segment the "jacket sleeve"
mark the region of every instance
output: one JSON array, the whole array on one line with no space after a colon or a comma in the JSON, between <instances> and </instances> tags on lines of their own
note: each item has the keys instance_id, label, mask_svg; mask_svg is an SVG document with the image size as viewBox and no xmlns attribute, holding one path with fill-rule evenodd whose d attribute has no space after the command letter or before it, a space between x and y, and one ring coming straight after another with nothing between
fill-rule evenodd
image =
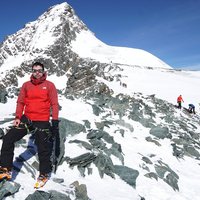
<instances>
[{"instance_id":1,"label":"jacket sleeve","mask_svg":"<svg viewBox=\"0 0 200 200\"><path fill-rule=\"evenodd\" d=\"M26 89L25 90L26 86L27 85L23 84L19 94L18 96L16 110L16 118L20 119L23 114L25 103Z\"/></svg>"},{"instance_id":2,"label":"jacket sleeve","mask_svg":"<svg viewBox=\"0 0 200 200\"><path fill-rule=\"evenodd\" d=\"M58 102L58 95L57 90L54 84L52 82L51 85L49 92L49 96L50 102L52 113L52 119L54 120L58 120L59 107Z\"/></svg>"}]
</instances>

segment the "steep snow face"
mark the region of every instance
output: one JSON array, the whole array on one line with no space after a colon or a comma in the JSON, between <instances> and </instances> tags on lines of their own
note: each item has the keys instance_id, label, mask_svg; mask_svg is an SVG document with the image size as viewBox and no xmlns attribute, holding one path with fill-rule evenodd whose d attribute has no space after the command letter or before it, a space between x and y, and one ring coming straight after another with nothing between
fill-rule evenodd
<instances>
[{"instance_id":1,"label":"steep snow face","mask_svg":"<svg viewBox=\"0 0 200 200\"><path fill-rule=\"evenodd\" d=\"M8 37L8 41L7 39L3 44L7 44L14 45L11 40L15 39L14 43L20 43L18 38L21 38L22 41L27 41L28 44L26 44L25 50L34 50L46 48L54 44L57 37L59 37L59 34L62 34L62 28L60 29L58 28L64 25L66 21L70 22L71 27L68 27L72 29L77 26L81 27L84 26L84 25L80 19L76 16L74 11L71 6L66 3L61 3L63 4L56 5L50 8L49 9L49 10L44 13L35 21L27 23L24 28L20 30L16 33ZM59 29L60 32L58 34L58 29Z\"/></svg>"},{"instance_id":2,"label":"steep snow face","mask_svg":"<svg viewBox=\"0 0 200 200\"><path fill-rule=\"evenodd\" d=\"M71 6L64 2L64 3L54 6L38 18L38 20L27 25L28 26L33 26L33 23L36 31L32 39L31 38L31 43L30 45L36 49L41 49L52 45L55 43L55 39L59 38L65 32L65 28L67 27L63 26L67 23L69 27L68 28L72 30L77 29L86 28L86 27L78 17L76 16L74 11Z\"/></svg>"},{"instance_id":3,"label":"steep snow face","mask_svg":"<svg viewBox=\"0 0 200 200\"><path fill-rule=\"evenodd\" d=\"M147 67L160 68L165 68L170 69L171 67L155 56L151 54L146 51L139 49L111 46L107 45L95 37L94 34L89 31L82 31L78 34L77 35L76 40L72 42L72 50L78 54L79 56L84 58L89 57L98 61L106 63L117 63L131 65Z\"/></svg>"}]
</instances>

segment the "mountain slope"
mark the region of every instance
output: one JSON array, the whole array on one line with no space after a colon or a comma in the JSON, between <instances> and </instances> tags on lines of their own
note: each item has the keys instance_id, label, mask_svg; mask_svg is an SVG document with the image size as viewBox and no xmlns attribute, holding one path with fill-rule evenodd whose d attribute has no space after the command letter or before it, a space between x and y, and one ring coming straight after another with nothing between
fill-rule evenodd
<instances>
[{"instance_id":1,"label":"mountain slope","mask_svg":"<svg viewBox=\"0 0 200 200\"><path fill-rule=\"evenodd\" d=\"M199 161L199 118L176 110L172 105L153 96L144 96L140 94L136 94L131 97L122 94L115 97L104 93L95 93L95 89L86 92L84 96L84 100L77 99L71 100L60 97L59 101L62 107L60 112L61 120L60 129L61 141L64 141L62 148L63 155L60 161L56 175L52 175L52 179L43 190L49 193L53 188L69 196L70 189L69 185L75 181L79 182L86 185L88 196L92 199L128 199L144 197L146 199L160 199L161 192L164 199L198 199ZM27 135L26 141L20 142L16 148L16 153L15 170L21 172L16 174L15 182L21 185L19 192L15 194L15 198L22 197L25 199L27 195L35 191L31 187L37 174L37 160L33 153L34 146ZM53 180L55 178L62 180L61 185ZM24 182L24 173L29 184L29 186ZM26 150L26 143L29 143L29 151ZM9 123L0 125L7 127ZM94 190L94 185L98 186Z\"/></svg>"},{"instance_id":2,"label":"mountain slope","mask_svg":"<svg viewBox=\"0 0 200 200\"><path fill-rule=\"evenodd\" d=\"M143 50L139 49L128 48L122 47L116 47L107 45L96 38L91 32L82 30L79 34L78 32L76 39L72 43L72 50L77 53L80 57L87 58L87 57L98 60L98 61L106 63L117 63L130 65L135 66L149 67L158 68L165 68L170 69L171 67L153 55Z\"/></svg>"}]
</instances>

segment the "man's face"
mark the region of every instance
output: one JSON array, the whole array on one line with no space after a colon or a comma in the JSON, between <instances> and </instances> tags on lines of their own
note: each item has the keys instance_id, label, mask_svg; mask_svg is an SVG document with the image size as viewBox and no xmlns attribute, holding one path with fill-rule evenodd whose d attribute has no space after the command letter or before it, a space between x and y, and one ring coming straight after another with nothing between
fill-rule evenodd
<instances>
[{"instance_id":1,"label":"man's face","mask_svg":"<svg viewBox=\"0 0 200 200\"><path fill-rule=\"evenodd\" d=\"M32 72L33 76L37 79L40 79L43 75L44 72L41 66L35 65L37 66L33 66Z\"/></svg>"}]
</instances>

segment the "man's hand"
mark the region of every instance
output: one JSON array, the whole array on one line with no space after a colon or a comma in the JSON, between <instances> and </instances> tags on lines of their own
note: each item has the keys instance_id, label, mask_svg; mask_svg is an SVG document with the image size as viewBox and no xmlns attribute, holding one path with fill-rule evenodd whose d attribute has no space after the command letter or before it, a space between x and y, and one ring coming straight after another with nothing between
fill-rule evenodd
<instances>
[{"instance_id":1,"label":"man's hand","mask_svg":"<svg viewBox=\"0 0 200 200\"><path fill-rule=\"evenodd\" d=\"M52 137L55 137L58 133L59 135L59 120L53 120L51 121L52 123L51 129L52 135Z\"/></svg>"},{"instance_id":2,"label":"man's hand","mask_svg":"<svg viewBox=\"0 0 200 200\"><path fill-rule=\"evenodd\" d=\"M14 121L14 126L17 127L18 127L20 123L20 119L16 118Z\"/></svg>"}]
</instances>

